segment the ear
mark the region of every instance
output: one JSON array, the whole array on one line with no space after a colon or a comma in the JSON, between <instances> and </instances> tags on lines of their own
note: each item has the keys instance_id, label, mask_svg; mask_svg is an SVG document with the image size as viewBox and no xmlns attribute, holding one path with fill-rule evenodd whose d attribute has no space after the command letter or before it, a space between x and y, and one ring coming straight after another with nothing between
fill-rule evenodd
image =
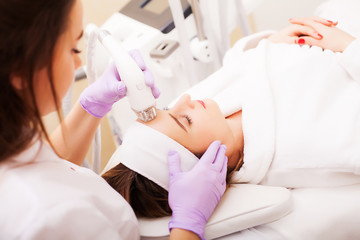
<instances>
[{"instance_id":1,"label":"ear","mask_svg":"<svg viewBox=\"0 0 360 240\"><path fill-rule=\"evenodd\" d=\"M10 77L10 81L12 86L17 90L19 90L19 91L24 89L26 85L21 77L17 75L13 74L11 74Z\"/></svg>"}]
</instances>

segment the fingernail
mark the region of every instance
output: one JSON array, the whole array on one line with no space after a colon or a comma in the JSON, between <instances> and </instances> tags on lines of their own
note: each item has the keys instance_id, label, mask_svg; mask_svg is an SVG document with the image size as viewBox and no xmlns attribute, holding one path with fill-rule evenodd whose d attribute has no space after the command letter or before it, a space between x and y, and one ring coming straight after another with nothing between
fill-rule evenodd
<instances>
[{"instance_id":1,"label":"fingernail","mask_svg":"<svg viewBox=\"0 0 360 240\"><path fill-rule=\"evenodd\" d=\"M216 140L212 143L215 144L216 144L220 146L221 143L220 140Z\"/></svg>"},{"instance_id":2,"label":"fingernail","mask_svg":"<svg viewBox=\"0 0 360 240\"><path fill-rule=\"evenodd\" d=\"M320 34L317 35L321 38L319 39L321 39L324 37Z\"/></svg>"},{"instance_id":3,"label":"fingernail","mask_svg":"<svg viewBox=\"0 0 360 240\"><path fill-rule=\"evenodd\" d=\"M303 39L299 39L298 42L298 44L302 45L305 44L305 40Z\"/></svg>"},{"instance_id":4,"label":"fingernail","mask_svg":"<svg viewBox=\"0 0 360 240\"><path fill-rule=\"evenodd\" d=\"M333 24L333 21L327 20L330 24Z\"/></svg>"}]
</instances>

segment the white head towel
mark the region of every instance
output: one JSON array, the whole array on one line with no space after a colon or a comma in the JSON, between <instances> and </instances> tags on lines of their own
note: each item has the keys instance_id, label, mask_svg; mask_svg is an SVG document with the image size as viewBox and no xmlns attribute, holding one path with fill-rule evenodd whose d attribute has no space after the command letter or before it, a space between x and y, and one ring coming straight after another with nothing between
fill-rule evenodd
<instances>
[{"instance_id":1,"label":"white head towel","mask_svg":"<svg viewBox=\"0 0 360 240\"><path fill-rule=\"evenodd\" d=\"M167 158L169 150L174 150L179 153L181 161L181 167L183 171L188 171L200 160L192 153L180 144L167 136L145 125L138 122L136 122L129 127L124 136L123 142L122 144L113 155L106 167L104 172L116 166L121 162L127 167L140 174L167 190L168 190L169 174L168 169Z\"/></svg>"}]
</instances>

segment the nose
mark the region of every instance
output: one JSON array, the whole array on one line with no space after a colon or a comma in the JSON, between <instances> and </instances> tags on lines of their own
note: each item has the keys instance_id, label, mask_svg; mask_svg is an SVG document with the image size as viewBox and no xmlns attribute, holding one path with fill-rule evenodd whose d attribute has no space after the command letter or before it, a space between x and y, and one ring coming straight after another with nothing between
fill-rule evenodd
<instances>
[{"instance_id":1,"label":"nose","mask_svg":"<svg viewBox=\"0 0 360 240\"><path fill-rule=\"evenodd\" d=\"M194 108L195 106L194 102L191 99L190 95L186 94L184 94L178 101L173 108L174 109L181 110L179 109L190 108Z\"/></svg>"},{"instance_id":2,"label":"nose","mask_svg":"<svg viewBox=\"0 0 360 240\"><path fill-rule=\"evenodd\" d=\"M194 108L195 106L194 102L191 99L190 95L189 94L185 94L181 97L180 102L182 102L182 105L186 106L190 108Z\"/></svg>"},{"instance_id":3,"label":"nose","mask_svg":"<svg viewBox=\"0 0 360 240\"><path fill-rule=\"evenodd\" d=\"M75 61L74 59L75 65L75 69L77 69L81 66L82 62L82 61L79 55L77 53L75 56Z\"/></svg>"}]
</instances>

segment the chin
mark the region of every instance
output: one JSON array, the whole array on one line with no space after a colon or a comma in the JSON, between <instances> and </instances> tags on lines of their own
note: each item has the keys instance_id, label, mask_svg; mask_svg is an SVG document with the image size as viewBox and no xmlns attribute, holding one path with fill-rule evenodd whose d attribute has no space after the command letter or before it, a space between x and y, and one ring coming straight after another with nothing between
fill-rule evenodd
<instances>
[{"instance_id":1,"label":"chin","mask_svg":"<svg viewBox=\"0 0 360 240\"><path fill-rule=\"evenodd\" d=\"M230 171L234 170L240 160L240 155L238 154L233 154L230 156L228 156L228 161L227 168L228 166L228 171Z\"/></svg>"}]
</instances>

